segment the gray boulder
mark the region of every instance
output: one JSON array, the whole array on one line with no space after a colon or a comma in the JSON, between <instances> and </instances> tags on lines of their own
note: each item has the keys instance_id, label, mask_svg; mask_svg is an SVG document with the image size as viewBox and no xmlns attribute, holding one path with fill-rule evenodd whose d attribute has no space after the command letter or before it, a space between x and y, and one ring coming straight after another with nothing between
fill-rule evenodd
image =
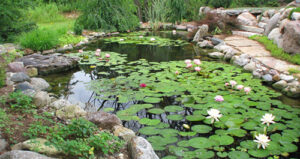
<instances>
[{"instance_id":1,"label":"gray boulder","mask_svg":"<svg viewBox=\"0 0 300 159\"><path fill-rule=\"evenodd\" d=\"M136 137L132 138L129 144L129 152L131 155L132 159L159 159L155 152L154 151L151 145L147 140L142 137Z\"/></svg>"},{"instance_id":2,"label":"gray boulder","mask_svg":"<svg viewBox=\"0 0 300 159\"><path fill-rule=\"evenodd\" d=\"M13 62L7 65L7 67L9 72L26 72L26 70L24 66L23 62Z\"/></svg>"},{"instance_id":3,"label":"gray boulder","mask_svg":"<svg viewBox=\"0 0 300 159\"><path fill-rule=\"evenodd\" d=\"M87 113L87 112L82 109L82 108L77 105L69 105L71 106L67 106L60 109L56 111L56 116L61 119L66 121L76 118L85 117Z\"/></svg>"},{"instance_id":4,"label":"gray boulder","mask_svg":"<svg viewBox=\"0 0 300 159\"><path fill-rule=\"evenodd\" d=\"M254 72L252 71L256 70L256 63L253 61L252 61L244 66L244 70L251 72Z\"/></svg>"},{"instance_id":5,"label":"gray boulder","mask_svg":"<svg viewBox=\"0 0 300 159\"><path fill-rule=\"evenodd\" d=\"M26 74L23 72L16 72L18 73L14 73L11 77L11 81L15 82L19 82L30 81L30 77Z\"/></svg>"},{"instance_id":6,"label":"gray boulder","mask_svg":"<svg viewBox=\"0 0 300 159\"><path fill-rule=\"evenodd\" d=\"M5 139L1 139L1 135L0 137L0 152L3 152L8 145L8 144Z\"/></svg>"},{"instance_id":7,"label":"gray boulder","mask_svg":"<svg viewBox=\"0 0 300 159\"><path fill-rule=\"evenodd\" d=\"M210 7L205 7L207 6L203 7L200 7L199 12L199 16L205 15L206 14L212 10Z\"/></svg>"},{"instance_id":8,"label":"gray boulder","mask_svg":"<svg viewBox=\"0 0 300 159\"><path fill-rule=\"evenodd\" d=\"M133 137L135 137L135 133L130 129L126 128L121 125L117 125L113 127L113 134L116 136L120 137L126 141L126 142L130 142Z\"/></svg>"},{"instance_id":9,"label":"gray boulder","mask_svg":"<svg viewBox=\"0 0 300 159\"><path fill-rule=\"evenodd\" d=\"M50 104L52 99L51 98L47 92L40 91L36 93L33 99L33 103L36 104L34 105L40 108L47 106Z\"/></svg>"},{"instance_id":10,"label":"gray boulder","mask_svg":"<svg viewBox=\"0 0 300 159\"><path fill-rule=\"evenodd\" d=\"M255 26L257 25L257 19L252 14L248 12L245 12L241 14L237 17L237 21L240 22L238 23L242 25Z\"/></svg>"},{"instance_id":11,"label":"gray boulder","mask_svg":"<svg viewBox=\"0 0 300 159\"><path fill-rule=\"evenodd\" d=\"M249 63L250 59L249 55L245 54L243 54L239 56L234 56L232 59L234 65L243 66L244 66Z\"/></svg>"},{"instance_id":12,"label":"gray boulder","mask_svg":"<svg viewBox=\"0 0 300 159\"><path fill-rule=\"evenodd\" d=\"M273 40L274 43L280 48L282 48L283 42L283 38L281 32L280 34L280 30L279 28L275 28L269 33L268 38L269 40Z\"/></svg>"},{"instance_id":13,"label":"gray boulder","mask_svg":"<svg viewBox=\"0 0 300 159\"><path fill-rule=\"evenodd\" d=\"M280 74L280 79L283 80L287 81L288 82L292 82L294 79L295 78L291 75Z\"/></svg>"},{"instance_id":14,"label":"gray boulder","mask_svg":"<svg viewBox=\"0 0 300 159\"><path fill-rule=\"evenodd\" d=\"M274 88L280 90L281 90L287 87L287 82L283 80L281 80L277 82L272 85L273 87Z\"/></svg>"},{"instance_id":15,"label":"gray boulder","mask_svg":"<svg viewBox=\"0 0 300 159\"><path fill-rule=\"evenodd\" d=\"M213 45L217 45L221 43L224 43L224 41L218 38L212 37L214 38L211 38L212 43Z\"/></svg>"},{"instance_id":16,"label":"gray boulder","mask_svg":"<svg viewBox=\"0 0 300 159\"><path fill-rule=\"evenodd\" d=\"M269 82L273 81L273 79L272 75L268 74L266 74L262 76L263 80Z\"/></svg>"},{"instance_id":17,"label":"gray boulder","mask_svg":"<svg viewBox=\"0 0 300 159\"><path fill-rule=\"evenodd\" d=\"M14 151L7 152L1 155L0 158L1 159L53 159L55 158L51 158L40 154L35 152L28 151L16 150L12 150Z\"/></svg>"},{"instance_id":18,"label":"gray boulder","mask_svg":"<svg viewBox=\"0 0 300 159\"><path fill-rule=\"evenodd\" d=\"M214 53L209 53L208 56L212 58L218 59L222 59L224 56L224 54L220 52L212 52Z\"/></svg>"},{"instance_id":19,"label":"gray boulder","mask_svg":"<svg viewBox=\"0 0 300 159\"><path fill-rule=\"evenodd\" d=\"M45 80L41 78L31 78L31 82L30 83L36 92L37 91L45 91L49 90L50 86L48 82Z\"/></svg>"},{"instance_id":20,"label":"gray boulder","mask_svg":"<svg viewBox=\"0 0 300 159\"><path fill-rule=\"evenodd\" d=\"M199 26L199 28L197 32L194 37L193 41L196 42L198 42L203 39L203 37L208 35L208 29L209 29L208 25L201 25L203 26Z\"/></svg>"},{"instance_id":21,"label":"gray boulder","mask_svg":"<svg viewBox=\"0 0 300 159\"><path fill-rule=\"evenodd\" d=\"M285 24L284 29L283 40L282 47L284 50L285 51L292 54L300 54L300 21L290 21Z\"/></svg>"},{"instance_id":22,"label":"gray boulder","mask_svg":"<svg viewBox=\"0 0 300 159\"><path fill-rule=\"evenodd\" d=\"M268 36L271 31L276 27L277 27L278 22L280 17L280 13L276 13L269 21L265 29L264 34L264 35Z\"/></svg>"},{"instance_id":23,"label":"gray boulder","mask_svg":"<svg viewBox=\"0 0 300 159\"><path fill-rule=\"evenodd\" d=\"M15 86L16 91L17 90L24 91L29 89L33 90L34 89L30 83L26 81L21 83L20 83Z\"/></svg>"},{"instance_id":24,"label":"gray boulder","mask_svg":"<svg viewBox=\"0 0 300 159\"><path fill-rule=\"evenodd\" d=\"M300 20L300 13L298 12L294 12L291 17L293 21L294 20Z\"/></svg>"},{"instance_id":25,"label":"gray boulder","mask_svg":"<svg viewBox=\"0 0 300 159\"><path fill-rule=\"evenodd\" d=\"M198 46L202 48L213 48L213 44L209 41L205 40L201 42L198 42Z\"/></svg>"},{"instance_id":26,"label":"gray boulder","mask_svg":"<svg viewBox=\"0 0 300 159\"><path fill-rule=\"evenodd\" d=\"M63 99L58 99L60 100L57 100L51 103L50 106L52 108L58 109L57 110L67 106L73 105L67 100Z\"/></svg>"},{"instance_id":27,"label":"gray boulder","mask_svg":"<svg viewBox=\"0 0 300 159\"><path fill-rule=\"evenodd\" d=\"M121 122L121 121L116 115L107 113L102 111L97 111L99 112L88 113L86 117L87 119L88 120L92 122L103 129L107 129L111 130L114 126L123 124Z\"/></svg>"}]
</instances>

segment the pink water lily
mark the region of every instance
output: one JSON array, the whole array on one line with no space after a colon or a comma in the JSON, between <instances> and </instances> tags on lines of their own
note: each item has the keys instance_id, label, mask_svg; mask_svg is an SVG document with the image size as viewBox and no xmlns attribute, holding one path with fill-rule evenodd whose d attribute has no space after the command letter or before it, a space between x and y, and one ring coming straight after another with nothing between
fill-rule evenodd
<instances>
[{"instance_id":1,"label":"pink water lily","mask_svg":"<svg viewBox=\"0 0 300 159\"><path fill-rule=\"evenodd\" d=\"M201 61L198 59L194 59L194 63L197 65L201 65Z\"/></svg>"},{"instance_id":2,"label":"pink water lily","mask_svg":"<svg viewBox=\"0 0 300 159\"><path fill-rule=\"evenodd\" d=\"M101 51L101 49L98 49L95 51L100 53Z\"/></svg>"},{"instance_id":3,"label":"pink water lily","mask_svg":"<svg viewBox=\"0 0 300 159\"><path fill-rule=\"evenodd\" d=\"M100 56L100 52L95 52L95 56Z\"/></svg>"},{"instance_id":4,"label":"pink water lily","mask_svg":"<svg viewBox=\"0 0 300 159\"><path fill-rule=\"evenodd\" d=\"M175 74L178 75L179 73L179 71L175 71Z\"/></svg>"},{"instance_id":5,"label":"pink water lily","mask_svg":"<svg viewBox=\"0 0 300 159\"><path fill-rule=\"evenodd\" d=\"M224 98L222 96L218 95L215 97L215 101L219 102L223 102L224 100Z\"/></svg>"},{"instance_id":6,"label":"pink water lily","mask_svg":"<svg viewBox=\"0 0 300 159\"><path fill-rule=\"evenodd\" d=\"M251 89L250 87L246 87L245 86L244 91L246 94L250 93Z\"/></svg>"},{"instance_id":7,"label":"pink water lily","mask_svg":"<svg viewBox=\"0 0 300 159\"><path fill-rule=\"evenodd\" d=\"M83 53L83 50L81 49L77 51L80 53Z\"/></svg>"},{"instance_id":8,"label":"pink water lily","mask_svg":"<svg viewBox=\"0 0 300 159\"><path fill-rule=\"evenodd\" d=\"M191 64L192 61L190 59L186 59L185 62L187 64Z\"/></svg>"},{"instance_id":9,"label":"pink water lily","mask_svg":"<svg viewBox=\"0 0 300 159\"><path fill-rule=\"evenodd\" d=\"M225 86L229 86L229 83L225 83Z\"/></svg>"},{"instance_id":10,"label":"pink water lily","mask_svg":"<svg viewBox=\"0 0 300 159\"><path fill-rule=\"evenodd\" d=\"M186 65L187 68L191 68L193 65L189 63L189 64Z\"/></svg>"},{"instance_id":11,"label":"pink water lily","mask_svg":"<svg viewBox=\"0 0 300 159\"><path fill-rule=\"evenodd\" d=\"M229 82L232 87L232 88L238 83L236 81L233 80L229 81Z\"/></svg>"},{"instance_id":12,"label":"pink water lily","mask_svg":"<svg viewBox=\"0 0 300 159\"><path fill-rule=\"evenodd\" d=\"M239 90L241 90L245 87L242 85L238 85L237 88Z\"/></svg>"},{"instance_id":13,"label":"pink water lily","mask_svg":"<svg viewBox=\"0 0 300 159\"><path fill-rule=\"evenodd\" d=\"M112 55L109 54L105 54L105 57L108 58Z\"/></svg>"},{"instance_id":14,"label":"pink water lily","mask_svg":"<svg viewBox=\"0 0 300 159\"><path fill-rule=\"evenodd\" d=\"M141 83L140 86L141 88L145 88L147 85L145 83Z\"/></svg>"},{"instance_id":15,"label":"pink water lily","mask_svg":"<svg viewBox=\"0 0 300 159\"><path fill-rule=\"evenodd\" d=\"M200 70L201 72L201 68L199 67L195 67L195 71L199 72Z\"/></svg>"}]
</instances>

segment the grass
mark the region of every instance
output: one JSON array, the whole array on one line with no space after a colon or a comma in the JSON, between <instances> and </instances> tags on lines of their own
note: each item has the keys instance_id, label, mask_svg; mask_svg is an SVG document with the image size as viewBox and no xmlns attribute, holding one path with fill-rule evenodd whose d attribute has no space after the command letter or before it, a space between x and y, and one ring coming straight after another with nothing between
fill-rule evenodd
<instances>
[{"instance_id":1,"label":"grass","mask_svg":"<svg viewBox=\"0 0 300 159\"><path fill-rule=\"evenodd\" d=\"M266 36L262 36L254 35L255 36L251 36L250 39L255 40L263 44L268 51L270 51L272 56L277 58L280 59L287 61L294 64L300 65L300 56L299 54L293 55L291 55L285 52L284 51L282 48L278 48L278 46L277 45L273 43L273 41L268 39Z\"/></svg>"},{"instance_id":2,"label":"grass","mask_svg":"<svg viewBox=\"0 0 300 159\"><path fill-rule=\"evenodd\" d=\"M293 68L291 68L287 71L291 74L296 74L300 73L300 70Z\"/></svg>"},{"instance_id":3,"label":"grass","mask_svg":"<svg viewBox=\"0 0 300 159\"><path fill-rule=\"evenodd\" d=\"M63 21L66 19L60 12L56 4L55 3L51 3L45 4L47 3L41 3L41 4L33 8L29 8L26 12L25 14L29 17L28 18L37 23L45 23L54 22Z\"/></svg>"}]
</instances>

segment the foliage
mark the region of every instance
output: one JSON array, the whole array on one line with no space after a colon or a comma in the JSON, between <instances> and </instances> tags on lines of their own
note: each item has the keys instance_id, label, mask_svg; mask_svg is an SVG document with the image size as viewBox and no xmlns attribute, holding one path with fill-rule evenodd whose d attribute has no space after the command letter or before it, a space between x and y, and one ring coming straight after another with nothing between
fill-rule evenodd
<instances>
[{"instance_id":1,"label":"foliage","mask_svg":"<svg viewBox=\"0 0 300 159\"><path fill-rule=\"evenodd\" d=\"M183 19L186 13L186 7L185 0L170 0L167 2L171 3L169 4L170 8L169 19L171 23L181 22Z\"/></svg>"},{"instance_id":2,"label":"foliage","mask_svg":"<svg viewBox=\"0 0 300 159\"><path fill-rule=\"evenodd\" d=\"M68 34L62 35L59 39L59 45L62 46L70 44L76 44L80 42L80 41L84 39L85 38L81 36L77 36L72 34L66 33Z\"/></svg>"},{"instance_id":3,"label":"foliage","mask_svg":"<svg viewBox=\"0 0 300 159\"><path fill-rule=\"evenodd\" d=\"M86 2L86 4L84 7L80 16L76 21L74 29L76 33L80 33L81 28L88 29L96 30L111 31L124 31L131 30L135 29L138 25L138 19L134 13L135 11L133 1L129 0L91 0Z\"/></svg>"},{"instance_id":4,"label":"foliage","mask_svg":"<svg viewBox=\"0 0 300 159\"><path fill-rule=\"evenodd\" d=\"M64 17L60 12L56 4L57 3L42 3L38 5L31 8L28 8L25 13L29 19L30 19L37 23L46 23L64 21L65 19Z\"/></svg>"},{"instance_id":5,"label":"foliage","mask_svg":"<svg viewBox=\"0 0 300 159\"><path fill-rule=\"evenodd\" d=\"M268 37L264 36L259 36L253 35L255 36L251 36L250 39L255 40L261 43L265 46L268 51L270 51L272 56L280 59L285 60L292 63L300 65L300 56L299 54L293 55L291 55L285 52L284 51L282 48L278 48L278 46L277 45L272 42L274 41L269 40Z\"/></svg>"},{"instance_id":6,"label":"foliage","mask_svg":"<svg viewBox=\"0 0 300 159\"><path fill-rule=\"evenodd\" d=\"M32 103L32 98L28 96L23 94L22 92L18 91L17 92L13 92L9 94L8 100L7 100L11 108L14 109L24 110L33 108L35 107Z\"/></svg>"},{"instance_id":7,"label":"foliage","mask_svg":"<svg viewBox=\"0 0 300 159\"><path fill-rule=\"evenodd\" d=\"M2 128L6 126L6 124L9 120L8 115L5 111L4 109L0 108L0 128Z\"/></svg>"},{"instance_id":8,"label":"foliage","mask_svg":"<svg viewBox=\"0 0 300 159\"><path fill-rule=\"evenodd\" d=\"M57 5L60 11L67 12L76 11L82 9L82 7L86 2L86 0L46 0L48 1L55 2Z\"/></svg>"},{"instance_id":9,"label":"foliage","mask_svg":"<svg viewBox=\"0 0 300 159\"><path fill-rule=\"evenodd\" d=\"M293 8L295 9L291 10L288 16L288 19L291 20L292 18L292 14L295 12L300 12L300 7L296 7L298 8Z\"/></svg>"},{"instance_id":10,"label":"foliage","mask_svg":"<svg viewBox=\"0 0 300 159\"><path fill-rule=\"evenodd\" d=\"M167 22L168 20L168 14L170 11L170 9L168 5L167 6L168 1L154 0L151 5L148 11L148 15L151 27L156 30L158 29L158 26L160 22Z\"/></svg>"},{"instance_id":11,"label":"foliage","mask_svg":"<svg viewBox=\"0 0 300 159\"><path fill-rule=\"evenodd\" d=\"M28 31L34 28L35 28L35 24L27 19L22 12L21 8L25 6L25 0L18 0L14 1L8 0L1 0L0 3L0 20L1 18L0 25L0 42L7 41L13 41L16 35L20 34L21 32Z\"/></svg>"},{"instance_id":12,"label":"foliage","mask_svg":"<svg viewBox=\"0 0 300 159\"><path fill-rule=\"evenodd\" d=\"M300 72L300 70L293 68L291 68L287 71L291 74L299 74Z\"/></svg>"}]
</instances>

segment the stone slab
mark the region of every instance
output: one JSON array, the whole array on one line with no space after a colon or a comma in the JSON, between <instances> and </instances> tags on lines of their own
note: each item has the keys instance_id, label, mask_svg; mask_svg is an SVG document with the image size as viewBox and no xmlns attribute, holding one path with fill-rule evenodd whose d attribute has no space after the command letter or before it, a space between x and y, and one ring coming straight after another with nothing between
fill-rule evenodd
<instances>
[{"instance_id":1,"label":"stone slab","mask_svg":"<svg viewBox=\"0 0 300 159\"><path fill-rule=\"evenodd\" d=\"M260 61L264 64L271 68L278 70L282 72L287 71L292 68L299 70L300 70L300 66L298 65L294 65L282 60L277 59L273 57L257 57L256 59Z\"/></svg>"}]
</instances>

